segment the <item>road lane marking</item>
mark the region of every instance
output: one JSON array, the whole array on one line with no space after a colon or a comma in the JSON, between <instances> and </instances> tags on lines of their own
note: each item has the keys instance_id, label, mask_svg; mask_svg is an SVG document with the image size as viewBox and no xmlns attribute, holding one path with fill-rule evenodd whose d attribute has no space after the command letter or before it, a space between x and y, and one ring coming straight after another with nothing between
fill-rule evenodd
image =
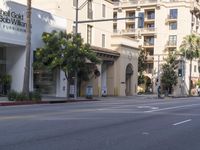
<instances>
[{"instance_id":1,"label":"road lane marking","mask_svg":"<svg viewBox=\"0 0 200 150\"><path fill-rule=\"evenodd\" d=\"M159 109L147 111L144 112L148 113L155 112L166 110L169 110L174 109L188 107L195 106L199 106L200 104L192 104L188 105L185 105L173 107L170 107Z\"/></svg>"},{"instance_id":2,"label":"road lane marking","mask_svg":"<svg viewBox=\"0 0 200 150\"><path fill-rule=\"evenodd\" d=\"M175 126L185 123L189 122L193 119L190 119L186 120L172 124Z\"/></svg>"},{"instance_id":3,"label":"road lane marking","mask_svg":"<svg viewBox=\"0 0 200 150\"><path fill-rule=\"evenodd\" d=\"M146 108L150 109L155 110L159 109L159 107L149 106L137 106L137 108L141 109Z\"/></svg>"},{"instance_id":4,"label":"road lane marking","mask_svg":"<svg viewBox=\"0 0 200 150\"><path fill-rule=\"evenodd\" d=\"M149 135L149 132L142 132L142 135Z\"/></svg>"}]
</instances>

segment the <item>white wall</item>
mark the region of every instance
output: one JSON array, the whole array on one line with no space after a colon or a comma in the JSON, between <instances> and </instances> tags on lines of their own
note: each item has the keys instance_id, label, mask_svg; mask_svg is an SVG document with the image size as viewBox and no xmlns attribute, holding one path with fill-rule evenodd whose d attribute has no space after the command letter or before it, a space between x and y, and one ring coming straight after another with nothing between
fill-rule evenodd
<instances>
[{"instance_id":1,"label":"white wall","mask_svg":"<svg viewBox=\"0 0 200 150\"><path fill-rule=\"evenodd\" d=\"M6 50L6 67L7 73L11 75L12 76L12 80L11 89L13 90L20 91L22 90L23 80L23 75L25 63L25 48L23 47L7 47Z\"/></svg>"},{"instance_id":2,"label":"white wall","mask_svg":"<svg viewBox=\"0 0 200 150\"><path fill-rule=\"evenodd\" d=\"M16 25L11 22L10 23L1 21L0 24L0 44L6 47L7 59L7 73L11 74L13 79L12 83L11 88L18 91L22 90L23 80L23 75L25 63L25 47L26 39L25 41L26 31L26 26L22 26ZM65 30L66 28L66 19L51 14L51 13L36 9L32 9L32 26L31 45L31 49L32 51L42 46L43 44L41 37L42 33L45 32L50 32L53 30ZM26 21L26 6L11 1L3 2L1 0L0 5L0 9L4 11L5 12L10 12L10 14L17 14L21 16L21 22L25 23ZM33 85L33 77L32 75L33 71L31 70L30 88L32 89ZM7 16L3 16L1 12L1 17L10 19L10 20L15 19L12 15ZM33 61L32 53L34 52L31 52L31 65ZM62 93L58 93L62 95L64 94ZM62 78L64 77L59 77Z\"/></svg>"}]
</instances>

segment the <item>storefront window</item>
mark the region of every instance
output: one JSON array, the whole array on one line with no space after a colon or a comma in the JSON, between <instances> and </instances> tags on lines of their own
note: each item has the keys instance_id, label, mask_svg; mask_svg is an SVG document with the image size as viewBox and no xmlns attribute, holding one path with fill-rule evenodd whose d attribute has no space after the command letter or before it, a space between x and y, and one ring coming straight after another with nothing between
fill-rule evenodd
<instances>
[{"instance_id":1,"label":"storefront window","mask_svg":"<svg viewBox=\"0 0 200 150\"><path fill-rule=\"evenodd\" d=\"M34 73L34 90L40 91L43 95L50 95L55 96L56 94L56 71L49 70L45 69L41 70L35 70Z\"/></svg>"},{"instance_id":2,"label":"storefront window","mask_svg":"<svg viewBox=\"0 0 200 150\"><path fill-rule=\"evenodd\" d=\"M6 73L6 52L5 48L0 47L0 76Z\"/></svg>"}]
</instances>

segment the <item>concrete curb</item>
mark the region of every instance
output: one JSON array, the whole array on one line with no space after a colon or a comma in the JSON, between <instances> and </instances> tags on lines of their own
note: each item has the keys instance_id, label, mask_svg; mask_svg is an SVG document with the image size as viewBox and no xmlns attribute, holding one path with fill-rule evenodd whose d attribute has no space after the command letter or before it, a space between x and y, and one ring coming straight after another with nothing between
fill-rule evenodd
<instances>
[{"instance_id":1,"label":"concrete curb","mask_svg":"<svg viewBox=\"0 0 200 150\"><path fill-rule=\"evenodd\" d=\"M96 101L100 101L101 100L93 99L84 99L78 100L80 99L74 100L75 99L71 100L61 100L57 101L59 100L55 100L47 101L49 100L37 102L29 101L12 101L4 102L0 102L0 106L12 106L23 105L27 105L42 104L48 104L63 103L67 103L82 102Z\"/></svg>"}]
</instances>

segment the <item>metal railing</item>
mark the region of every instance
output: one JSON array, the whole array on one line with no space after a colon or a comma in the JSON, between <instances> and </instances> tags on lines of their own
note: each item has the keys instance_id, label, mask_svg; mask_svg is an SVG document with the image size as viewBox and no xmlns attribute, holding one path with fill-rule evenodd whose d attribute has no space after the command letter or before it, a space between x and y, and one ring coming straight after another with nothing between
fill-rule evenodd
<instances>
[{"instance_id":1,"label":"metal railing","mask_svg":"<svg viewBox=\"0 0 200 150\"><path fill-rule=\"evenodd\" d=\"M177 41L173 40L175 41L168 41L166 46L171 47L176 47L177 45Z\"/></svg>"},{"instance_id":2,"label":"metal railing","mask_svg":"<svg viewBox=\"0 0 200 150\"><path fill-rule=\"evenodd\" d=\"M141 34L148 34L155 33L156 32L156 28L142 28L141 30Z\"/></svg>"},{"instance_id":3,"label":"metal railing","mask_svg":"<svg viewBox=\"0 0 200 150\"><path fill-rule=\"evenodd\" d=\"M144 42L144 46L154 46L154 42Z\"/></svg>"}]
</instances>

